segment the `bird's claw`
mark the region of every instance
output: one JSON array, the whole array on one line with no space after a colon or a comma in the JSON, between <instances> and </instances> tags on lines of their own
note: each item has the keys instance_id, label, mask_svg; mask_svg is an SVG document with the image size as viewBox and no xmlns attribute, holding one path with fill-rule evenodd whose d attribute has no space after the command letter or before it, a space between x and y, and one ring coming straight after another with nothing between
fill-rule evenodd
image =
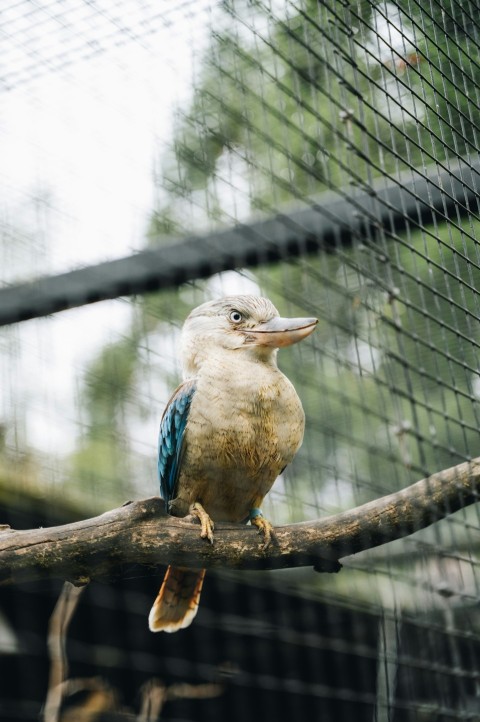
<instances>
[{"instance_id":1,"label":"bird's claw","mask_svg":"<svg viewBox=\"0 0 480 722\"><path fill-rule=\"evenodd\" d=\"M189 512L191 516L198 520L201 525L201 531L200 536L204 539L208 539L211 544L213 544L214 538L213 532L214 528L214 523L203 507L199 502L195 502L190 505Z\"/></svg>"},{"instance_id":2,"label":"bird's claw","mask_svg":"<svg viewBox=\"0 0 480 722\"><path fill-rule=\"evenodd\" d=\"M263 536L263 543L261 546L262 551L264 551L270 546L272 542L278 543L277 537L273 526L270 522L261 515L259 515L254 517L250 519L252 525L258 528L258 533Z\"/></svg>"}]
</instances>

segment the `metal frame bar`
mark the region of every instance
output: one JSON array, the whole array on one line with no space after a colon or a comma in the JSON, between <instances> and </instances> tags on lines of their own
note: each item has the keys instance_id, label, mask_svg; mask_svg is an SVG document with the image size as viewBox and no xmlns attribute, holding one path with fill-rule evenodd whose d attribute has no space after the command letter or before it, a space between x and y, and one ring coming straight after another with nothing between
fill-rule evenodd
<instances>
[{"instance_id":1,"label":"metal frame bar","mask_svg":"<svg viewBox=\"0 0 480 722\"><path fill-rule=\"evenodd\" d=\"M423 175L419 172L405 182L399 181L383 188L371 188L351 196L348 201L326 192L306 209L283 213L262 221L240 225L205 236L193 236L123 258L5 288L0 290L0 326L40 317L71 308L118 297L176 287L183 283L208 277L219 272L246 267L253 267L316 253L320 250L330 251L364 240L369 231L378 232L379 228L388 236L395 235L409 224L417 228L430 224L436 219L442 222L454 216L479 215L480 160L472 164L455 162L450 170Z\"/></svg>"}]
</instances>

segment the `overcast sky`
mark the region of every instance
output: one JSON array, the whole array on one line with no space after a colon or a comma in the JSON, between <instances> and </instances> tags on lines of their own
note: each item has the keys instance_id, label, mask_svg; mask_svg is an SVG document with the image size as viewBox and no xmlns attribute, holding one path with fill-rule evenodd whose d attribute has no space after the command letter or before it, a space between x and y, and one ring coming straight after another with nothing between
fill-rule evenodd
<instances>
[{"instance_id":1,"label":"overcast sky","mask_svg":"<svg viewBox=\"0 0 480 722\"><path fill-rule=\"evenodd\" d=\"M174 108L188 104L194 77L207 42L216 3L208 0L185 3L100 0L94 4L71 0L40 0L34 3L20 2L3 9L0 24L1 51L0 60L0 230L4 242L0 246L0 282L4 283L126 255L143 246L149 215L156 204L152 172L171 136ZM69 311L50 319L28 322L0 333L0 421L18 422L21 432L23 408L27 408L26 435L29 443L50 453L72 450L77 422L74 406L76 381L87 360L105 343L117 337L128 321L129 305L117 300Z\"/></svg>"}]
</instances>

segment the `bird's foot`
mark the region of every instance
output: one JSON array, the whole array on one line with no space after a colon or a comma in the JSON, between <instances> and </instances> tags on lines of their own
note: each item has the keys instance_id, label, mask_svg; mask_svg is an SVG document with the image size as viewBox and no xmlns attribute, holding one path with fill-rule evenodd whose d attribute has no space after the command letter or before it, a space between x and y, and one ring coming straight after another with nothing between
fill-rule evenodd
<instances>
[{"instance_id":1,"label":"bird's foot","mask_svg":"<svg viewBox=\"0 0 480 722\"><path fill-rule=\"evenodd\" d=\"M267 549L272 542L278 543L275 531L273 526L263 515L260 509L255 508L251 510L249 517L251 524L258 529L258 533L263 536L263 543L261 547L263 551Z\"/></svg>"},{"instance_id":2,"label":"bird's foot","mask_svg":"<svg viewBox=\"0 0 480 722\"><path fill-rule=\"evenodd\" d=\"M214 538L213 532L214 528L214 523L203 507L199 502L195 502L189 506L189 512L192 517L200 522L201 526L201 531L200 536L204 539L208 539L212 545Z\"/></svg>"}]
</instances>

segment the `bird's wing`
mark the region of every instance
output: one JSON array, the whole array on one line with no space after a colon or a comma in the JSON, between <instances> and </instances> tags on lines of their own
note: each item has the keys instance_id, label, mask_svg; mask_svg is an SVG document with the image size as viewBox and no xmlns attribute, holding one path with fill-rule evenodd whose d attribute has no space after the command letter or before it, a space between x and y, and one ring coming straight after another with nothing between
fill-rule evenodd
<instances>
[{"instance_id":1,"label":"bird's wing","mask_svg":"<svg viewBox=\"0 0 480 722\"><path fill-rule=\"evenodd\" d=\"M161 419L158 449L158 466L161 496L167 504L174 497L184 446L185 431L191 402L196 389L195 380L182 383L176 390L169 401Z\"/></svg>"}]
</instances>

